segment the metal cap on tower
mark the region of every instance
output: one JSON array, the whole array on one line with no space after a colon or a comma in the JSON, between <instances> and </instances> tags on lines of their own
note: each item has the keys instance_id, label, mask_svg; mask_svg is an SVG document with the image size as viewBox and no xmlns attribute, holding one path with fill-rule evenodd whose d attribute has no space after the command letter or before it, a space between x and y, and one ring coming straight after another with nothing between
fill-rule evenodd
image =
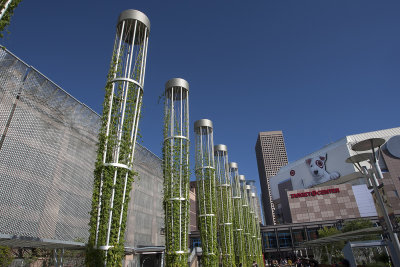
<instances>
[{"instance_id":1,"label":"metal cap on tower","mask_svg":"<svg viewBox=\"0 0 400 267\"><path fill-rule=\"evenodd\" d=\"M207 119L201 119L197 121L194 124L194 128L196 129L202 127L207 127L212 129L213 128L213 124L211 120Z\"/></svg>"},{"instance_id":2,"label":"metal cap on tower","mask_svg":"<svg viewBox=\"0 0 400 267\"><path fill-rule=\"evenodd\" d=\"M214 146L214 150L215 152L218 151L227 152L227 146L223 144L219 144Z\"/></svg>"},{"instance_id":3,"label":"metal cap on tower","mask_svg":"<svg viewBox=\"0 0 400 267\"><path fill-rule=\"evenodd\" d=\"M236 169L238 169L238 164L235 162L229 162L229 168Z\"/></svg>"},{"instance_id":4,"label":"metal cap on tower","mask_svg":"<svg viewBox=\"0 0 400 267\"><path fill-rule=\"evenodd\" d=\"M118 24L124 20L137 20L143 23L148 29L150 32L150 21L146 15L140 11L132 9L127 9L129 10L124 10L120 15L118 19Z\"/></svg>"},{"instance_id":5,"label":"metal cap on tower","mask_svg":"<svg viewBox=\"0 0 400 267\"><path fill-rule=\"evenodd\" d=\"M188 90L189 90L189 83L185 80L181 78L173 78L169 80L168 80L166 84L165 85L165 90L167 90L172 87L182 87Z\"/></svg>"}]
</instances>

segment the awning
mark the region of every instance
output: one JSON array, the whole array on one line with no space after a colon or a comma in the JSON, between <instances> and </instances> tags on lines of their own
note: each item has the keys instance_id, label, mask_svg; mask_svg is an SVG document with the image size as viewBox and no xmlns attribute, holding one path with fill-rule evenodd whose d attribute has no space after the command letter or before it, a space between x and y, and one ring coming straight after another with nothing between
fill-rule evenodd
<instances>
[{"instance_id":1,"label":"awning","mask_svg":"<svg viewBox=\"0 0 400 267\"><path fill-rule=\"evenodd\" d=\"M365 238L367 235L382 234L383 232L382 228L383 227L379 226L377 227L373 227L352 231L338 234L305 242L301 244L300 243L300 247L306 247L319 246L323 244L328 244L333 242L344 241L349 241L356 240L361 238Z\"/></svg>"},{"instance_id":2,"label":"awning","mask_svg":"<svg viewBox=\"0 0 400 267\"><path fill-rule=\"evenodd\" d=\"M81 250L85 249L86 244L81 242L67 241L61 240L45 239L34 237L20 236L14 235L0 234L0 245L3 246L23 248L34 248L57 249L62 249L60 248L68 249Z\"/></svg>"}]
</instances>

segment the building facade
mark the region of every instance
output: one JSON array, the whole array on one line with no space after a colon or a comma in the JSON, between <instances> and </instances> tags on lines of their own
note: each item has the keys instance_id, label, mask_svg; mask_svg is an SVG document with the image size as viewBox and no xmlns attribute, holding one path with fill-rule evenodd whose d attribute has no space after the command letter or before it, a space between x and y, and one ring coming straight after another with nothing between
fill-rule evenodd
<instances>
[{"instance_id":1,"label":"building facade","mask_svg":"<svg viewBox=\"0 0 400 267\"><path fill-rule=\"evenodd\" d=\"M0 52L0 183L0 245L18 247L83 248L88 239L91 202L93 187L93 175L97 146L97 138L100 125L100 116L88 107L81 103L36 70L3 48ZM127 261L133 266L139 263L141 254L151 251L154 255L147 261L161 262L164 239L162 232L164 222L162 202L162 187L163 181L161 159L144 147L137 144L134 169L138 172L130 197L125 238Z\"/></svg>"},{"instance_id":2,"label":"building facade","mask_svg":"<svg viewBox=\"0 0 400 267\"><path fill-rule=\"evenodd\" d=\"M379 210L377 213L374 197L367 185L366 179L353 164L345 162L348 157L358 154L350 148L356 143L371 138L382 138L387 141L381 148L379 155L379 164L382 170L384 178L382 179L384 200L389 213L393 215L400 214L400 200L399 196L400 188L399 172L400 166L400 128L395 128L347 136L285 166L274 176L269 179L272 191L272 201L276 207L275 214L279 223L303 223L339 219L348 219L362 217L379 216ZM367 168L371 168L370 164L366 161L361 164Z\"/></svg>"},{"instance_id":3,"label":"building facade","mask_svg":"<svg viewBox=\"0 0 400 267\"><path fill-rule=\"evenodd\" d=\"M284 140L282 131L269 131L259 133L255 147L256 156L259 175L261 190L261 198L264 216L264 221L266 225L271 225L276 224L275 211L275 207L272 200L270 182L270 177L276 175L282 166L288 165L288 162Z\"/></svg>"}]
</instances>

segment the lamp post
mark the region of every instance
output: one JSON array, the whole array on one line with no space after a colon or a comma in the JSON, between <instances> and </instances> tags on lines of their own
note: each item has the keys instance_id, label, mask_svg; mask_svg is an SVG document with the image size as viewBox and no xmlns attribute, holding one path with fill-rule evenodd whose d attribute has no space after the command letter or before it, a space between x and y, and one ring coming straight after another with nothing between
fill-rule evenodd
<instances>
[{"instance_id":1,"label":"lamp post","mask_svg":"<svg viewBox=\"0 0 400 267\"><path fill-rule=\"evenodd\" d=\"M364 153L352 156L345 160L347 163L351 163L363 174L367 177L369 185L372 186L373 190L378 201L379 208L380 208L383 214L384 220L387 226L387 232L389 236L390 240L387 240L391 257L394 264L394 266L400 266L400 245L398 237L393 230L393 226L391 222L385 206L381 195L378 189L384 185L379 183L377 179L376 180L375 172L379 178L379 179L383 179L383 175L380 168L378 160L375 153L375 148L378 148L378 152L380 148L385 142L385 140L381 138L373 138L364 140L357 143L352 146L352 151L364 151L371 150L371 154L369 153ZM367 161L367 159L372 166L372 170L368 170L367 168L360 165L360 162Z\"/></svg>"}]
</instances>

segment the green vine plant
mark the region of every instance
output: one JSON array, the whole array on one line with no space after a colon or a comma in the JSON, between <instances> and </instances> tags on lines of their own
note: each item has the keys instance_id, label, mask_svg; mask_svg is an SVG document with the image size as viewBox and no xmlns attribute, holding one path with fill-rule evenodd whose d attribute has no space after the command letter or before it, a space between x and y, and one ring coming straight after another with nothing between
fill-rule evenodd
<instances>
[{"instance_id":1,"label":"green vine plant","mask_svg":"<svg viewBox=\"0 0 400 267\"><path fill-rule=\"evenodd\" d=\"M215 168L205 168L204 163L210 162L210 157L214 155L203 154L201 153L200 142L196 141L196 171L195 171L197 183L197 194L196 194L199 212L198 223L202 245L202 255L201 260L202 266L209 267L217 267L219 264L219 258L217 236L217 220L216 215L217 211L216 198L216 193ZM201 131L200 134L204 134Z\"/></svg>"},{"instance_id":2,"label":"green vine plant","mask_svg":"<svg viewBox=\"0 0 400 267\"><path fill-rule=\"evenodd\" d=\"M89 223L90 229L86 257L86 266L104 266L104 262L109 266L122 266L122 261L124 257L124 238L126 227L128 205L133 182L138 173L131 169L121 168L103 164L105 154L105 163L117 162L132 167L133 160L132 155L135 140L130 138L135 126L133 122L141 119L138 111L135 115L135 110L140 111L141 107L142 89L134 83L125 84L121 81L117 82L112 80L116 77L123 77L124 73L123 58L125 52L130 50L122 45L118 58L115 51L112 58L105 88L105 96L103 104L103 113L101 119L101 124L94 174L94 186L92 200L91 218ZM139 81L141 73L141 66L144 44L141 44L136 55L134 69L129 78ZM126 96L126 108L123 124L121 118L121 108ZM106 245L108 229L110 228L109 244L110 248L103 249L99 248ZM114 196L113 207L111 207L112 190L114 189ZM109 217L112 210L111 224L109 227ZM99 208L100 212L99 226L97 228ZM109 121L109 131L107 136L107 125ZM123 196L124 188L126 189L125 197ZM120 225L121 211L122 213L122 221ZM117 180L114 186L114 176ZM116 156L119 149L118 159Z\"/></svg>"},{"instance_id":3,"label":"green vine plant","mask_svg":"<svg viewBox=\"0 0 400 267\"><path fill-rule=\"evenodd\" d=\"M246 259L246 255L244 239L244 225L243 221L242 202L241 198L234 198L233 201L233 212L234 210L233 219L234 236L235 244L234 248L235 250L235 261L237 266L242 265L245 263Z\"/></svg>"},{"instance_id":4,"label":"green vine plant","mask_svg":"<svg viewBox=\"0 0 400 267\"><path fill-rule=\"evenodd\" d=\"M216 174L217 178L216 181L217 185L218 209L218 215L219 245L221 253L221 262L223 267L236 267L235 258L233 244L233 226L232 219L233 215L232 204L232 198L231 187L227 178L228 173L227 164L227 156L224 152L216 151L215 154L216 170L217 168Z\"/></svg>"},{"instance_id":5,"label":"green vine plant","mask_svg":"<svg viewBox=\"0 0 400 267\"><path fill-rule=\"evenodd\" d=\"M189 147L190 143L188 139L178 138L172 136L184 136L189 132L185 125L188 119L185 112L182 119L183 125L180 124L179 112L174 112L175 107L180 106L180 102L185 100L176 98L172 99L171 90L164 98L165 106L164 121L163 164L164 186L164 198L163 202L165 214L165 253L166 266L177 267L186 267L188 260L188 232L187 232L189 221L189 181L190 177L189 160ZM189 93L185 89L185 94ZM175 91L174 87L170 89ZM184 88L175 88L182 90Z\"/></svg>"},{"instance_id":6,"label":"green vine plant","mask_svg":"<svg viewBox=\"0 0 400 267\"><path fill-rule=\"evenodd\" d=\"M13 0L9 5L0 21L0 38L3 38L4 36L4 30L10 25L11 19L13 15L15 9L19 4L22 0ZM7 2L7 0L1 0L0 5L0 10L2 10L4 9Z\"/></svg>"},{"instance_id":7,"label":"green vine plant","mask_svg":"<svg viewBox=\"0 0 400 267\"><path fill-rule=\"evenodd\" d=\"M243 213L244 223L244 240L246 245L245 248L246 256L246 260L243 266L251 267L254 259L254 248L252 240L252 220L250 210L246 188L246 185L244 181L241 186L242 192L242 196L241 200L242 200Z\"/></svg>"}]
</instances>

